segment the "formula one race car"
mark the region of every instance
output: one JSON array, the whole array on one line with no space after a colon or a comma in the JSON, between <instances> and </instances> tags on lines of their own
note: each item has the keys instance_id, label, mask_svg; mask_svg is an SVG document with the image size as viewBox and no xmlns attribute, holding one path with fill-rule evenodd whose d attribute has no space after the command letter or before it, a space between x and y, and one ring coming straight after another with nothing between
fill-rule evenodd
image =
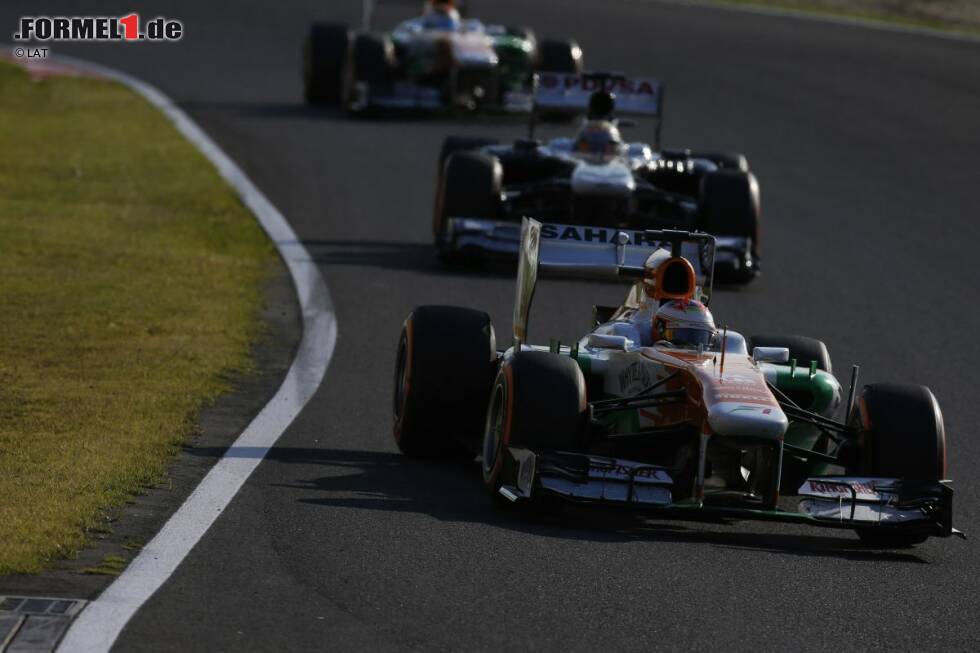
<instances>
[{"instance_id":1,"label":"formula one race car","mask_svg":"<svg viewBox=\"0 0 980 653\"><path fill-rule=\"evenodd\" d=\"M759 233L760 201L758 184L743 155L712 152L658 151L664 89L660 82L608 74L563 75L541 74L536 97L536 112L587 109L587 117L574 138L559 138L543 143L529 137L504 146L490 139L455 137L446 138L440 155L433 230L437 250L444 262L465 262L488 253L517 253L521 219L526 216L551 222L637 229L674 228L703 230L716 236L719 279L743 283L755 277L759 270ZM614 111L650 116L656 120L656 141L653 146L641 142L627 143L621 137Z\"/></svg>"},{"instance_id":2,"label":"formula one race car","mask_svg":"<svg viewBox=\"0 0 980 653\"><path fill-rule=\"evenodd\" d=\"M310 104L340 106L354 113L374 109L456 109L472 111L528 112L532 105L532 78L535 71L582 72L582 50L572 41L538 40L529 29L484 24L477 20L462 18L453 0L433 0L427 3L422 16L400 23L390 34L371 33L374 1L365 0L364 29L356 34L343 24L319 22L312 25L304 49L305 97Z\"/></svg>"},{"instance_id":3,"label":"formula one race car","mask_svg":"<svg viewBox=\"0 0 980 653\"><path fill-rule=\"evenodd\" d=\"M398 347L394 397L394 437L401 451L415 455L451 451L460 446L472 455L481 454L485 486L498 505L539 505L567 502L639 508L663 517L772 520L855 530L864 541L883 546L903 546L953 534L952 494L946 474L946 442L941 412L933 394L925 387L880 383L856 391L857 367L852 374L844 422L833 419L843 396L824 343L804 337L755 337L748 341L735 331L716 328L706 305L710 299L714 238L682 231L625 231L593 227L605 240L588 243L549 236L575 227L553 227L528 220L523 223L511 348L499 352L488 314L458 307L421 306L407 316ZM539 268L542 272L636 279L622 306L595 308L592 330L570 347L555 341L547 347L525 344L529 310Z\"/></svg>"}]
</instances>

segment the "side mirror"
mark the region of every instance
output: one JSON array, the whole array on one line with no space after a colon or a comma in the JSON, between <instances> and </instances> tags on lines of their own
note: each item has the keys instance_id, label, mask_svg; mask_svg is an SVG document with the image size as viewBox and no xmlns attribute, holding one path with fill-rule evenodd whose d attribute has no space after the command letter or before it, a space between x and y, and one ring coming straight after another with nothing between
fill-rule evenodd
<instances>
[{"instance_id":1,"label":"side mirror","mask_svg":"<svg viewBox=\"0 0 980 653\"><path fill-rule=\"evenodd\" d=\"M753 360L757 363L788 363L790 354L789 349L784 347L754 347L752 353Z\"/></svg>"}]
</instances>

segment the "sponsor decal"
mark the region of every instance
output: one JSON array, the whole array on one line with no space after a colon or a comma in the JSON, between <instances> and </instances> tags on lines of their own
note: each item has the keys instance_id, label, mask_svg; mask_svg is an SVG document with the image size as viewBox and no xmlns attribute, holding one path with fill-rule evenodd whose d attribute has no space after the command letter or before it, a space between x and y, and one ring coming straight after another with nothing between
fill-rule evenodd
<instances>
[{"instance_id":1,"label":"sponsor decal","mask_svg":"<svg viewBox=\"0 0 980 653\"><path fill-rule=\"evenodd\" d=\"M808 481L809 487L809 492L817 494L823 494L835 496L841 496L845 498L851 498L852 494L849 488L853 488L856 495L871 495L875 496L878 494L873 483L862 481L852 481L848 483L844 483L820 481L812 481Z\"/></svg>"},{"instance_id":2,"label":"sponsor decal","mask_svg":"<svg viewBox=\"0 0 980 653\"><path fill-rule=\"evenodd\" d=\"M715 398L719 401L763 401L766 403L772 403L769 396L759 393L716 393Z\"/></svg>"},{"instance_id":3,"label":"sponsor decal","mask_svg":"<svg viewBox=\"0 0 980 653\"><path fill-rule=\"evenodd\" d=\"M543 239L572 241L607 244L605 243L615 242L615 234L622 232L628 235L630 244L655 248L662 247L669 249L672 245L667 241L662 241L650 236L644 231L637 231L626 229L613 229L590 227L579 227L551 224L542 224L540 235Z\"/></svg>"},{"instance_id":4,"label":"sponsor decal","mask_svg":"<svg viewBox=\"0 0 980 653\"><path fill-rule=\"evenodd\" d=\"M605 91L621 95L636 95L657 96L657 83L650 80L617 78L609 79L584 78L578 75L566 75L542 74L539 78L539 83L542 88L551 90L562 88L566 91L580 91L588 93L599 91Z\"/></svg>"},{"instance_id":5,"label":"sponsor decal","mask_svg":"<svg viewBox=\"0 0 980 653\"><path fill-rule=\"evenodd\" d=\"M637 392L649 387L652 385L652 378L651 373L647 366L641 362L637 361L632 363L618 373L618 378L620 390L625 396L631 392Z\"/></svg>"},{"instance_id":6,"label":"sponsor decal","mask_svg":"<svg viewBox=\"0 0 980 653\"><path fill-rule=\"evenodd\" d=\"M620 462L612 464L605 464L592 462L589 468L589 476L593 478L603 478L612 476L624 480L628 480L631 473L635 470L634 479L668 483L672 482L670 478L666 473L659 469L643 466L638 468L634 466Z\"/></svg>"},{"instance_id":7,"label":"sponsor decal","mask_svg":"<svg viewBox=\"0 0 980 653\"><path fill-rule=\"evenodd\" d=\"M19 20L19 30L12 37L17 41L66 42L89 41L101 42L124 41L155 41L159 42L178 41L184 36L184 27L181 21L158 16L143 22L139 13L131 13L123 16L22 16Z\"/></svg>"}]
</instances>

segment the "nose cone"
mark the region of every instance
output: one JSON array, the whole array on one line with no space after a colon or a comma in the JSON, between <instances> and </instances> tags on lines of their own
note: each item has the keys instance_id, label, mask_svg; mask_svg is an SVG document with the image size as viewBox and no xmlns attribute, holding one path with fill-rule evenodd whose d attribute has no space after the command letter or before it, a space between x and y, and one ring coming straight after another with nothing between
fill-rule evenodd
<instances>
[{"instance_id":1,"label":"nose cone","mask_svg":"<svg viewBox=\"0 0 980 653\"><path fill-rule=\"evenodd\" d=\"M734 436L753 436L762 438L779 439L783 437L788 427L788 420L784 413L777 407L733 402L722 402L712 405L708 410L708 422L711 428L716 434Z\"/></svg>"}]
</instances>

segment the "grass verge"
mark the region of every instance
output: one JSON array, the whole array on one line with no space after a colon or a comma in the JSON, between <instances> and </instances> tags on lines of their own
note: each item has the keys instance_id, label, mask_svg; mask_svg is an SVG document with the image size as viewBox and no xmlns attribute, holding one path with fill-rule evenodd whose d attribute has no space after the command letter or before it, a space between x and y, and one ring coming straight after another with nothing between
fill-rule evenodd
<instances>
[{"instance_id":1,"label":"grass verge","mask_svg":"<svg viewBox=\"0 0 980 653\"><path fill-rule=\"evenodd\" d=\"M980 4L972 0L712 0L716 5L753 6L800 11L817 15L867 20L904 27L926 28L972 36L980 36Z\"/></svg>"},{"instance_id":2,"label":"grass verge","mask_svg":"<svg viewBox=\"0 0 980 653\"><path fill-rule=\"evenodd\" d=\"M275 250L247 210L209 164L156 110L123 86L102 80L60 77L33 82L20 68L0 63L0 300L0 573L37 572L84 546L87 531L105 528L108 512L148 485L158 481L178 447L194 430L201 407L229 388L233 377L250 369L250 346L259 334L263 284L274 268Z\"/></svg>"}]
</instances>

